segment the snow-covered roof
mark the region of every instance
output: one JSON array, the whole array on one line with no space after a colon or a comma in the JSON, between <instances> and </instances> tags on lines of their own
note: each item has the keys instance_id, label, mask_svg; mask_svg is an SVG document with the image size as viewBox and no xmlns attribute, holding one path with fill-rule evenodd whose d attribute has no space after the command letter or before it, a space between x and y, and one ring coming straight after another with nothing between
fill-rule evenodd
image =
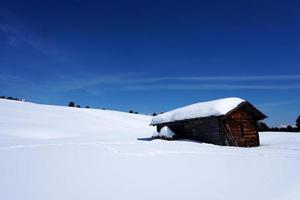
<instances>
[{"instance_id":1,"label":"snow-covered roof","mask_svg":"<svg viewBox=\"0 0 300 200\"><path fill-rule=\"evenodd\" d=\"M205 102L203 102L197 103L180 108L161 114L158 115L153 117L150 125L154 125L159 124L171 122L183 120L197 118L213 116L218 116L225 115L237 107L242 103L246 101L240 98L232 97L230 98L226 98Z\"/></svg>"}]
</instances>

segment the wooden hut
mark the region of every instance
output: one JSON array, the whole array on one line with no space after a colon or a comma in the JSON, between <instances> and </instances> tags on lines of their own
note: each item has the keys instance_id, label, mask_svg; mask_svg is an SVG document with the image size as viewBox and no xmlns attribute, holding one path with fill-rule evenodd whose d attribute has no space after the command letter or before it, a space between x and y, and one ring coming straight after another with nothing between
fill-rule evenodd
<instances>
[{"instance_id":1,"label":"wooden hut","mask_svg":"<svg viewBox=\"0 0 300 200\"><path fill-rule=\"evenodd\" d=\"M259 137L257 127L257 122L266 118L268 118L250 103L240 98L226 98L212 101L197 103L168 112L155 116L154 116L150 125L157 126L157 137L161 137L159 133L162 128L166 126L175 133L174 139L190 139L213 144L244 147L260 146Z\"/></svg>"}]
</instances>

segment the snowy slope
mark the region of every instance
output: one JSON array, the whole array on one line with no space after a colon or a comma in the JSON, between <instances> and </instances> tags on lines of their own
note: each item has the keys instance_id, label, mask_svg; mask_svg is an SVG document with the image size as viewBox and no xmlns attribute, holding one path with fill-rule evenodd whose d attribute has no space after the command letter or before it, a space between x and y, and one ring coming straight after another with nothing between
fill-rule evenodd
<instances>
[{"instance_id":1,"label":"snowy slope","mask_svg":"<svg viewBox=\"0 0 300 200\"><path fill-rule=\"evenodd\" d=\"M95 137L99 136L104 137L115 136L115 133L121 133L118 137L125 133L129 138L134 137L140 134L140 130L144 128L147 133L147 130L151 132L152 128L147 126L151 119L149 116L132 114L115 111L102 110L79 108L74 108L58 106L41 105L37 104L6 100L0 99L0 111L2 116L0 118L1 136L15 136L19 138L44 139L72 138L77 137Z\"/></svg>"},{"instance_id":2,"label":"snowy slope","mask_svg":"<svg viewBox=\"0 0 300 200\"><path fill-rule=\"evenodd\" d=\"M208 200L225 199L237 200L246 199L298 200L300 196L300 134L294 133L260 133L262 146L255 148L224 147L187 141L164 141L160 140L148 141L147 137L151 136L154 128L149 126L152 117L111 111L72 108L42 105L12 101L0 100L0 199L7 200L94 200L98 199L159 200L204 199Z\"/></svg>"}]
</instances>

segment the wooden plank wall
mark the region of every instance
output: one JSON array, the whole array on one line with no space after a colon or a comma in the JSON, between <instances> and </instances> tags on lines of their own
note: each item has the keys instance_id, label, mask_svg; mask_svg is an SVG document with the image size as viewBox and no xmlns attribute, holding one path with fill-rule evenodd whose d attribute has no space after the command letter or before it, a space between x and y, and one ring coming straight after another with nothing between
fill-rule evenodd
<instances>
[{"instance_id":1,"label":"wooden plank wall","mask_svg":"<svg viewBox=\"0 0 300 200\"><path fill-rule=\"evenodd\" d=\"M203 142L215 144L220 144L220 140L219 127L218 120L215 116L211 118L203 119L192 120L187 122L184 126L184 130L186 138L192 139Z\"/></svg>"},{"instance_id":2,"label":"wooden plank wall","mask_svg":"<svg viewBox=\"0 0 300 200\"><path fill-rule=\"evenodd\" d=\"M227 128L236 142L238 146L245 146L243 147L252 146L258 146L259 144L259 138L256 125L257 121L249 112L241 107L227 116L224 122L225 124L225 128Z\"/></svg>"},{"instance_id":3,"label":"wooden plank wall","mask_svg":"<svg viewBox=\"0 0 300 200\"><path fill-rule=\"evenodd\" d=\"M208 143L216 144L220 144L220 133L218 119L217 117L208 117L210 118L195 119L187 120L179 122L173 122L157 125L157 131L161 131L159 130L164 126L168 126L172 131L176 133L176 138L186 139L190 139Z\"/></svg>"}]
</instances>

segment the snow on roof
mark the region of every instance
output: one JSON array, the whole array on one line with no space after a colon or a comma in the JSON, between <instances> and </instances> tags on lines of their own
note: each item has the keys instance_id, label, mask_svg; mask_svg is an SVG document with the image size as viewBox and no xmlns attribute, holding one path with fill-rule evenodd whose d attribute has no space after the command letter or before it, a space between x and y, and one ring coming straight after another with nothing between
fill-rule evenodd
<instances>
[{"instance_id":1,"label":"snow on roof","mask_svg":"<svg viewBox=\"0 0 300 200\"><path fill-rule=\"evenodd\" d=\"M171 122L188 119L198 118L212 116L216 116L225 115L229 112L231 111L242 103L246 101L244 100L239 98L233 97L229 98L225 98L217 100L210 101L197 103L180 108L161 114L158 115L153 117L150 125L162 124L163 123Z\"/></svg>"}]
</instances>

